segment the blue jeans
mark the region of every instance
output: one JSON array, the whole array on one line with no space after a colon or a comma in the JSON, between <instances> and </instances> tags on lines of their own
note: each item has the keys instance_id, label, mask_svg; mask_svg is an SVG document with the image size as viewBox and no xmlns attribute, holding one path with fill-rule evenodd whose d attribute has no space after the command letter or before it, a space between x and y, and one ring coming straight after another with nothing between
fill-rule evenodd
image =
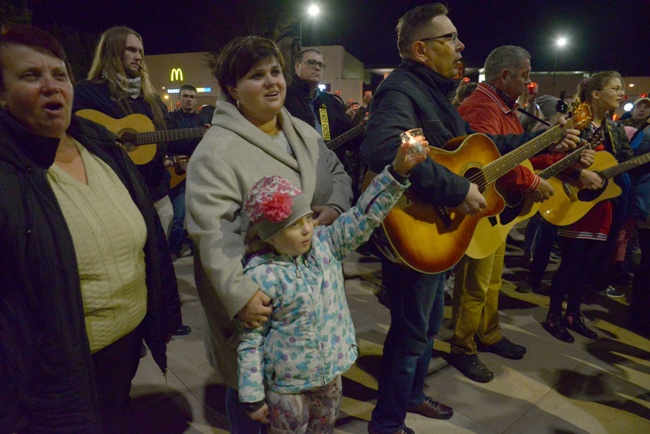
<instances>
[{"instance_id":1,"label":"blue jeans","mask_svg":"<svg viewBox=\"0 0 650 434\"><path fill-rule=\"evenodd\" d=\"M179 254L182 246L184 231L185 209L185 180L171 190L170 191L170 196L172 203L174 217L173 218L169 239L169 244L171 253Z\"/></svg>"},{"instance_id":2,"label":"blue jeans","mask_svg":"<svg viewBox=\"0 0 650 434\"><path fill-rule=\"evenodd\" d=\"M372 414L371 426L380 433L393 433L404 428L407 409L421 404L425 400L424 384L427 371L432 355L434 337L438 331L444 315L444 297L445 273L427 275L393 263L387 260L382 260L383 283L390 299L391 323L385 342L379 381L377 404Z\"/></svg>"},{"instance_id":3,"label":"blue jeans","mask_svg":"<svg viewBox=\"0 0 650 434\"><path fill-rule=\"evenodd\" d=\"M234 434L258 434L262 433L262 424L250 418L247 414L244 405L239 402L238 391L230 387L228 387L226 391L226 411L231 433Z\"/></svg>"}]
</instances>

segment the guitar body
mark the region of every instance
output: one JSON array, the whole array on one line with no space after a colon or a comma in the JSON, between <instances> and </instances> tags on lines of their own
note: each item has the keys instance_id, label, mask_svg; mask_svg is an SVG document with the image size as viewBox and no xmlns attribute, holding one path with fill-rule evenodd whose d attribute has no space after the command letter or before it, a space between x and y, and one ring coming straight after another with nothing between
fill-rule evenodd
<instances>
[{"instance_id":1,"label":"guitar body","mask_svg":"<svg viewBox=\"0 0 650 434\"><path fill-rule=\"evenodd\" d=\"M442 272L452 267L462 258L471 240L475 229L480 220L484 217L498 214L504 208L504 201L491 183L487 185L482 192L488 204L484 212L475 216L469 216L452 209L422 202L408 190L387 216L382 224L383 233L389 245L377 245L382 250L391 249L394 259L420 272L429 274ZM431 147L429 156L455 173L464 177L481 176L481 168L500 157L495 144L485 135L474 134L467 137L455 151L447 151ZM375 174L368 172L364 180L363 189L367 187Z\"/></svg>"},{"instance_id":2,"label":"guitar body","mask_svg":"<svg viewBox=\"0 0 650 434\"><path fill-rule=\"evenodd\" d=\"M156 131L153 122L146 116L142 114L132 114L120 119L115 119L99 111L88 109L76 111L76 115L100 124L116 135L122 146L136 165L143 165L148 163L154 159L157 151L157 146L155 143L151 144L142 144L138 145L134 139L136 134Z\"/></svg>"},{"instance_id":3,"label":"guitar body","mask_svg":"<svg viewBox=\"0 0 650 434\"><path fill-rule=\"evenodd\" d=\"M530 196L522 195L516 203L509 203L506 199L506 205L503 211L499 215L494 218L489 218L481 219L478 223L473 236L466 252L468 256L474 259L482 259L487 257L494 253L506 240L509 232L516 224L533 216L539 209L539 202L534 202ZM520 164L532 170L533 170L532 164L527 160ZM500 192L502 196L506 197L504 193Z\"/></svg>"},{"instance_id":4,"label":"guitar body","mask_svg":"<svg viewBox=\"0 0 650 434\"><path fill-rule=\"evenodd\" d=\"M176 166L171 166L173 167L168 167L167 169L170 175L169 187L170 189L175 187L181 183L186 177L186 173L187 172L183 171L179 174Z\"/></svg>"},{"instance_id":5,"label":"guitar body","mask_svg":"<svg viewBox=\"0 0 650 434\"><path fill-rule=\"evenodd\" d=\"M604 187L598 190L590 190L561 181L556 178L551 178L548 180L555 192L551 198L540 204L540 213L546 221L557 226L565 226L574 223L582 218L597 203L619 196L623 190L611 179L606 179ZM608 151L596 152L594 162L589 169L597 172L618 165L616 159Z\"/></svg>"}]
</instances>

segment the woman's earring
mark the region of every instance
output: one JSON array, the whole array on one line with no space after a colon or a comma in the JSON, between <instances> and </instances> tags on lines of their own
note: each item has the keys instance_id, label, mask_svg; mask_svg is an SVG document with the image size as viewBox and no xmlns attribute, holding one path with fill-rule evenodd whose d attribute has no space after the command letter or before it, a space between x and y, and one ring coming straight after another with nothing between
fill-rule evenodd
<instances>
[{"instance_id":1,"label":"woman's earring","mask_svg":"<svg viewBox=\"0 0 650 434\"><path fill-rule=\"evenodd\" d=\"M240 109L241 111L240 106L240 101L238 100L236 100L236 105L239 111Z\"/></svg>"}]
</instances>

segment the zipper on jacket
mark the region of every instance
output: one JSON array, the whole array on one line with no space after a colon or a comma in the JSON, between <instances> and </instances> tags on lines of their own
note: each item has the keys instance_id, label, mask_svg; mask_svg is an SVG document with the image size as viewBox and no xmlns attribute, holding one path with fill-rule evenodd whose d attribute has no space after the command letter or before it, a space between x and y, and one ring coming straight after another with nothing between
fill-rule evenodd
<instances>
[{"instance_id":1,"label":"zipper on jacket","mask_svg":"<svg viewBox=\"0 0 650 434\"><path fill-rule=\"evenodd\" d=\"M297 258L293 258L293 261L296 268L296 277L298 278L302 278L301 273L299 269L298 262L298 258L300 257L295 257Z\"/></svg>"}]
</instances>

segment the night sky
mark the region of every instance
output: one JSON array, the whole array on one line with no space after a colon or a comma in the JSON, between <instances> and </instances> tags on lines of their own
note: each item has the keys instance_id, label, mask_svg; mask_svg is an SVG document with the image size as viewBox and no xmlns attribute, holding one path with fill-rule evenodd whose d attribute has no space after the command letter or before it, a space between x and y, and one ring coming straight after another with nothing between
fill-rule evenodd
<instances>
[{"instance_id":1,"label":"night sky","mask_svg":"<svg viewBox=\"0 0 650 434\"><path fill-rule=\"evenodd\" d=\"M449 16L459 30L460 38L466 46L463 54L469 67L480 67L491 50L498 46L508 44L520 45L531 52L533 70L553 70L556 53L553 41L562 34L569 39L569 46L558 53L557 69L595 71L615 68L625 76L647 76L650 71L650 0L595 1L517 0L467 1L451 0L445 3L451 8ZM146 54L153 54L217 50L233 37L249 33L252 26L265 20L276 20L281 14L299 16L310 2L292 0L232 1L184 0L170 1L128 1L29 0L25 2L32 11L34 24L59 34L68 30L94 45L101 31L115 25L126 25L133 28L143 36ZM322 12L316 20L305 18L303 22L303 45L342 45L368 67L379 66L394 66L399 63L394 28L401 15L422 1L401 1L319 0Z\"/></svg>"}]
</instances>

